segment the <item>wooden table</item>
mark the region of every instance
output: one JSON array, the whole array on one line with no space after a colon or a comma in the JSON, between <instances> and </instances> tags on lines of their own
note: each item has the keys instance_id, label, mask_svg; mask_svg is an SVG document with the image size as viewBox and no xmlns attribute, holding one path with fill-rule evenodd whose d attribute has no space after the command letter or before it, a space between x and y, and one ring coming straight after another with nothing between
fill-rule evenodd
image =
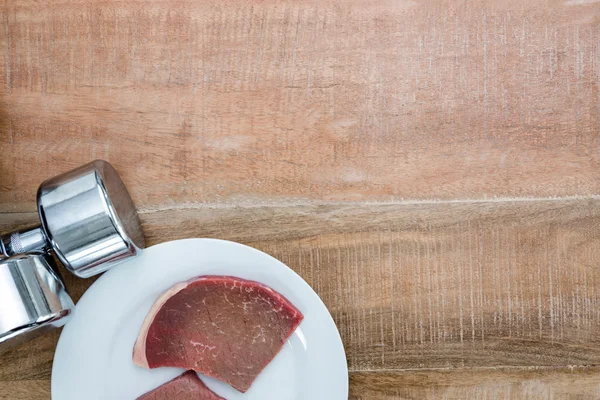
<instances>
[{"instance_id":1,"label":"wooden table","mask_svg":"<svg viewBox=\"0 0 600 400\"><path fill-rule=\"evenodd\" d=\"M149 244L186 237L216 237L242 242L270 253L297 271L320 294L336 321L347 352L352 399L495 399L600 398L600 3L594 0L493 0L205 1L61 1L5 0L0 5L0 227L3 231L35 222L35 189L44 179L99 157L110 161L121 174L139 209ZM0 356L0 399L48 399L56 332ZM93 281L66 276L69 291L77 299Z\"/></svg>"}]
</instances>

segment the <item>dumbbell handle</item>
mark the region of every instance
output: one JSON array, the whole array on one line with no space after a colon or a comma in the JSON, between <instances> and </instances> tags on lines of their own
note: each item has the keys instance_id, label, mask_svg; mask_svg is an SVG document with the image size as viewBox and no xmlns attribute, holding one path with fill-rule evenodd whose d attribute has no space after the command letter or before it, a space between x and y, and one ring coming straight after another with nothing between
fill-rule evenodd
<instances>
[{"instance_id":1,"label":"dumbbell handle","mask_svg":"<svg viewBox=\"0 0 600 400\"><path fill-rule=\"evenodd\" d=\"M1 259L24 253L45 251L49 248L47 239L40 225L35 227L26 229L10 233L4 236L0 237L0 259Z\"/></svg>"}]
</instances>

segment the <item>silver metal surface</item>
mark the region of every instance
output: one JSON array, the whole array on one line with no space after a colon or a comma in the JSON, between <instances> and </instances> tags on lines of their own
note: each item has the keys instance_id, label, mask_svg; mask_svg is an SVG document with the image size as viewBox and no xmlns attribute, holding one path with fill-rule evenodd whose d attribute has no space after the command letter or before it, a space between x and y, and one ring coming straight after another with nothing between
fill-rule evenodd
<instances>
[{"instance_id":1,"label":"silver metal surface","mask_svg":"<svg viewBox=\"0 0 600 400\"><path fill-rule=\"evenodd\" d=\"M72 300L66 292L62 281L50 265L51 259L41 254L26 254L16 256L0 261L0 353L49 330L62 326L67 322L74 307Z\"/></svg>"},{"instance_id":2,"label":"silver metal surface","mask_svg":"<svg viewBox=\"0 0 600 400\"><path fill-rule=\"evenodd\" d=\"M90 277L106 270L127 258L136 255L145 245L140 222L131 199L123 183L114 169L108 162L97 160L74 170L43 182L38 191L38 209L44 232L51 246L65 267L79 277Z\"/></svg>"},{"instance_id":3,"label":"silver metal surface","mask_svg":"<svg viewBox=\"0 0 600 400\"><path fill-rule=\"evenodd\" d=\"M39 188L37 198L39 215L42 225L37 227L12 233L0 238L0 259L23 253L53 250L65 267L77 276L85 278L101 273L127 258L136 255L145 245L142 229L133 203L123 183L112 166L105 161L97 160L76 169L43 182Z\"/></svg>"}]
</instances>

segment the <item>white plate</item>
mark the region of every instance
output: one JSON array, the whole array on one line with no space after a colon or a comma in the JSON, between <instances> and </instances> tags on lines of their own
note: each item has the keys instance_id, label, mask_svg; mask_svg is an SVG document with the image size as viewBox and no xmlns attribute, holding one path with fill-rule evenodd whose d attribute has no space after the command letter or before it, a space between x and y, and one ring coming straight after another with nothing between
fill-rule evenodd
<instances>
[{"instance_id":1,"label":"white plate","mask_svg":"<svg viewBox=\"0 0 600 400\"><path fill-rule=\"evenodd\" d=\"M304 320L277 356L258 377L248 392L243 394L225 384L213 379L202 377L206 384L217 393L229 400L253 399L302 400L346 400L348 396L348 375L345 354L338 331L324 304L306 282L288 267L270 256L255 249L236 243L211 239L188 239L168 242L148 248L138 257L106 273L92 285L78 303L72 319L63 330L56 351L52 374L52 400L131 400L179 375L183 370L171 368L145 369L135 366L132 361L132 349L142 322L155 299L164 291L176 283L200 275L231 275L264 283L284 295L304 314Z\"/></svg>"}]
</instances>

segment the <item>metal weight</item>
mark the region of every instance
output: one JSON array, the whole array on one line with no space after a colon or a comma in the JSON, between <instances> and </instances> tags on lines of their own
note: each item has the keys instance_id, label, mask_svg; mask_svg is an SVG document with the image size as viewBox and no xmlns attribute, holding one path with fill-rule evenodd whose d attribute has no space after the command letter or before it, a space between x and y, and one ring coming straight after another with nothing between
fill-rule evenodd
<instances>
[{"instance_id":1,"label":"metal weight","mask_svg":"<svg viewBox=\"0 0 600 400\"><path fill-rule=\"evenodd\" d=\"M68 270L77 276L85 278L98 274L135 255L145 247L143 232L133 203L123 183L112 166L105 161L97 160L71 171L45 181L40 185L37 196L37 204L41 225L0 236L0 353L47 331L61 327L68 321L74 306L48 252L52 250Z\"/></svg>"},{"instance_id":2,"label":"metal weight","mask_svg":"<svg viewBox=\"0 0 600 400\"><path fill-rule=\"evenodd\" d=\"M63 326L68 320L74 307L73 302L65 290L64 284L51 265L52 260L49 256L42 254L24 254L8 258L0 261L0 353L53 329Z\"/></svg>"},{"instance_id":3,"label":"metal weight","mask_svg":"<svg viewBox=\"0 0 600 400\"><path fill-rule=\"evenodd\" d=\"M0 238L0 258L23 253L45 251L52 249L68 270L79 277L86 278L100 273L128 258L134 256L145 247L145 241L138 216L129 194L114 168L107 161L97 160L41 183L38 191L37 202L41 225L36 227L12 233Z\"/></svg>"}]
</instances>

